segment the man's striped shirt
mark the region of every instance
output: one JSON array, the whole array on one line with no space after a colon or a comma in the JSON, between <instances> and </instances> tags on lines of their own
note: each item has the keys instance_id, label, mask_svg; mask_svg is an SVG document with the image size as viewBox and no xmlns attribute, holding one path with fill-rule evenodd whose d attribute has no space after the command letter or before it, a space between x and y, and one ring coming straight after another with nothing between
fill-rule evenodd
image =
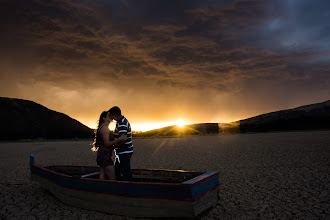
<instances>
[{"instance_id":1,"label":"man's striped shirt","mask_svg":"<svg viewBox=\"0 0 330 220\"><path fill-rule=\"evenodd\" d=\"M116 126L116 128L114 134L114 138L116 139L122 135L125 134L127 135L127 139L125 144L123 145L117 146L116 151L116 153L117 155L122 154L131 153L133 152L132 135L130 123L128 121L123 115L121 119L117 121Z\"/></svg>"}]
</instances>

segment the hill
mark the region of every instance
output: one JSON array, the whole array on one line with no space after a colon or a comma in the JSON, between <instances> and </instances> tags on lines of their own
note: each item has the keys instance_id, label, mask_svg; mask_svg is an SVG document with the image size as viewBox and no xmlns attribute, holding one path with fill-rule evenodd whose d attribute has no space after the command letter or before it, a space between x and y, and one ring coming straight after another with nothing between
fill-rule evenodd
<instances>
[{"instance_id":1,"label":"hill","mask_svg":"<svg viewBox=\"0 0 330 220\"><path fill-rule=\"evenodd\" d=\"M230 123L204 123L187 125L183 128L175 126L171 126L145 132L137 132L133 135L146 137L155 136L164 136L187 135L197 135L195 134L203 135L208 134L231 133L263 132L274 131L312 130L330 129L330 100L325 102L303 106L292 109L277 111Z\"/></svg>"},{"instance_id":2,"label":"hill","mask_svg":"<svg viewBox=\"0 0 330 220\"><path fill-rule=\"evenodd\" d=\"M93 130L64 114L49 109L32 101L17 99L0 97L0 119L1 123L0 134L0 140L34 139L38 138L45 139L53 139L92 138L94 135Z\"/></svg>"},{"instance_id":3,"label":"hill","mask_svg":"<svg viewBox=\"0 0 330 220\"><path fill-rule=\"evenodd\" d=\"M240 132L253 132L276 131L305 130L309 130L330 129L330 100L324 102L315 104L307 105L291 109L273 112L261 115L247 119L239 121L240 127Z\"/></svg>"}]
</instances>

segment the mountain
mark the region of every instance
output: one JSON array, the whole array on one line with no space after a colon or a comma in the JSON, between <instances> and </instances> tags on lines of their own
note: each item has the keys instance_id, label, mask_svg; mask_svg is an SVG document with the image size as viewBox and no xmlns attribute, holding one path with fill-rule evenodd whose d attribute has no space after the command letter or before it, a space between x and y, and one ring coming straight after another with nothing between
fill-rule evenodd
<instances>
[{"instance_id":1,"label":"mountain","mask_svg":"<svg viewBox=\"0 0 330 220\"><path fill-rule=\"evenodd\" d=\"M324 102L315 104L307 105L291 109L273 112L265 114L239 121L240 132L253 132L276 131L303 130L311 130L326 129L330 129L330 100Z\"/></svg>"},{"instance_id":2,"label":"mountain","mask_svg":"<svg viewBox=\"0 0 330 220\"><path fill-rule=\"evenodd\" d=\"M263 132L272 131L281 131L304 130L311 130L330 129L330 100L326 102L302 106L297 108L273 112L230 123L207 123L186 125L183 129L176 126L171 126L144 132L135 132L134 135L137 136L147 137L152 136L163 136L186 135L197 135L195 134L203 135L208 134L231 133Z\"/></svg>"},{"instance_id":3,"label":"mountain","mask_svg":"<svg viewBox=\"0 0 330 220\"><path fill-rule=\"evenodd\" d=\"M90 138L94 137L93 130L64 114L49 109L32 101L20 99L8 98L0 97L0 119L1 123L0 132L0 140L34 139L39 138L45 139Z\"/></svg>"}]
</instances>

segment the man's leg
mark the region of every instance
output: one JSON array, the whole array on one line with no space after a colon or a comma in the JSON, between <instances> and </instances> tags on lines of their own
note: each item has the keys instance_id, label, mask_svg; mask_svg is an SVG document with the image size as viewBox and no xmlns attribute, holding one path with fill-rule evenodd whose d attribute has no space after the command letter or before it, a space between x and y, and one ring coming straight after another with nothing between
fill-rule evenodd
<instances>
[{"instance_id":1,"label":"man's leg","mask_svg":"<svg viewBox=\"0 0 330 220\"><path fill-rule=\"evenodd\" d=\"M130 159L132 155L132 153L128 153L130 154L123 154L119 155L120 163L120 169L123 176L123 180L126 181L133 181L131 169Z\"/></svg>"},{"instance_id":2,"label":"man's leg","mask_svg":"<svg viewBox=\"0 0 330 220\"><path fill-rule=\"evenodd\" d=\"M121 176L120 161L119 163L117 156L115 159L115 163L114 167L115 165L115 170L116 180L119 181L121 180Z\"/></svg>"}]
</instances>

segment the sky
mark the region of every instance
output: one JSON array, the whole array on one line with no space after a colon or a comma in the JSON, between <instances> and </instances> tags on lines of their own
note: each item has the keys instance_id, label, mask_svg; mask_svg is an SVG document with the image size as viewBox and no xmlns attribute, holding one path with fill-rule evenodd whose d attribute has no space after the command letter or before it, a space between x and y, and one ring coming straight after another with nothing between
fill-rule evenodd
<instances>
[{"instance_id":1,"label":"sky","mask_svg":"<svg viewBox=\"0 0 330 220\"><path fill-rule=\"evenodd\" d=\"M63 113L94 129L101 112L115 106L119 106L124 116L130 121L133 130L145 130L168 125L179 121L183 123L203 123L210 122L219 123L232 122L266 113L330 100L330 1L325 0L112 0L0 0L0 96L34 101L51 109Z\"/></svg>"}]
</instances>

